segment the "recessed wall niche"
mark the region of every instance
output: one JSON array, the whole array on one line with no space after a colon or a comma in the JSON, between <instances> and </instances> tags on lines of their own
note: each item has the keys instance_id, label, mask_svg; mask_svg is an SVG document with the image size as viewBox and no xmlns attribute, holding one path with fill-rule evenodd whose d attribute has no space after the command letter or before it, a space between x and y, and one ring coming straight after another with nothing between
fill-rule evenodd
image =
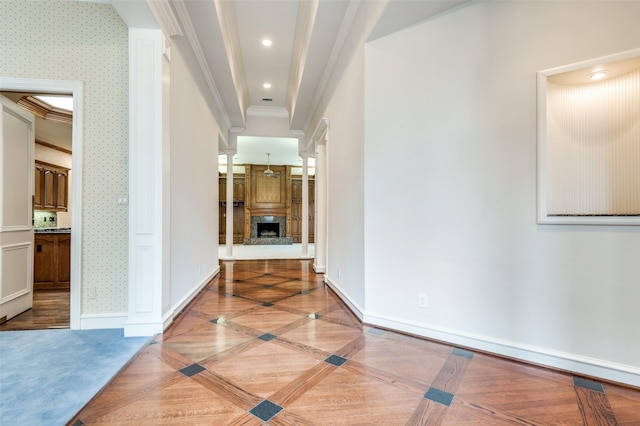
<instances>
[{"instance_id":1,"label":"recessed wall niche","mask_svg":"<svg viewBox=\"0 0 640 426\"><path fill-rule=\"evenodd\" d=\"M640 49L538 72L538 224L589 224L640 225Z\"/></svg>"}]
</instances>

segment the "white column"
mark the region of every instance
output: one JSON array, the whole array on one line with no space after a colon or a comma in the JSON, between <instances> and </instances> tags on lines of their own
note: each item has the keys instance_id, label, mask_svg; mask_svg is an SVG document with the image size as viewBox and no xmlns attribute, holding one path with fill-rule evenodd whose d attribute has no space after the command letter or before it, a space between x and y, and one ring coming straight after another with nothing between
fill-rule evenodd
<instances>
[{"instance_id":1,"label":"white column","mask_svg":"<svg viewBox=\"0 0 640 426\"><path fill-rule=\"evenodd\" d=\"M236 151L226 151L227 164L226 181L226 251L225 260L233 260L233 225L234 221L233 214L233 156Z\"/></svg>"},{"instance_id":2,"label":"white column","mask_svg":"<svg viewBox=\"0 0 640 426\"><path fill-rule=\"evenodd\" d=\"M164 208L169 189L163 186L163 159L163 35L161 30L130 28L129 35L130 134L129 139L129 256L128 317L124 324L124 336L149 336L163 331L163 280L166 276L163 266L163 253L170 248L164 246L163 232L167 218Z\"/></svg>"},{"instance_id":3,"label":"white column","mask_svg":"<svg viewBox=\"0 0 640 426\"><path fill-rule=\"evenodd\" d=\"M327 182L326 163L326 140L323 138L316 142L315 171L315 188L316 192L315 203L316 212L315 213L315 222L316 226L315 235L315 261L313 266L316 273L324 273L326 270L326 224L327 220L326 213Z\"/></svg>"},{"instance_id":4,"label":"white column","mask_svg":"<svg viewBox=\"0 0 640 426\"><path fill-rule=\"evenodd\" d=\"M302 209L301 213L302 221L302 246L301 259L309 259L308 249L309 233L309 200L308 177L308 154L306 153L301 154L303 161L302 188Z\"/></svg>"}]
</instances>

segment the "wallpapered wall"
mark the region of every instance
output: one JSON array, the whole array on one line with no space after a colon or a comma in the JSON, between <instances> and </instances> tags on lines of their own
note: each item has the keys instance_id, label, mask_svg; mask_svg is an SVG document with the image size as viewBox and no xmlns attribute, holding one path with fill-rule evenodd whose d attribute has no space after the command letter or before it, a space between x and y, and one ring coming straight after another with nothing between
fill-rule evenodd
<instances>
[{"instance_id":1,"label":"wallpapered wall","mask_svg":"<svg viewBox=\"0 0 640 426\"><path fill-rule=\"evenodd\" d=\"M82 314L127 312L127 239L128 217L127 208L116 204L117 195L128 193L128 29L111 6L106 4L55 0L40 1L4 0L0 2L2 21L0 27L0 76L12 77L84 81L83 199L82 284L84 289L95 286L97 297L88 301L83 290Z\"/></svg>"}]
</instances>

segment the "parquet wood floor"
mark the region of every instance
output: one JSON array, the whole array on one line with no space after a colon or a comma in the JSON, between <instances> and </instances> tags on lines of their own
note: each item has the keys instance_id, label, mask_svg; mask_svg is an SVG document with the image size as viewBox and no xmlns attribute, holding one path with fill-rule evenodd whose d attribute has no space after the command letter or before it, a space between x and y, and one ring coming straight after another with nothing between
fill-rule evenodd
<instances>
[{"instance_id":1,"label":"parquet wood floor","mask_svg":"<svg viewBox=\"0 0 640 426\"><path fill-rule=\"evenodd\" d=\"M311 272L309 261L289 260L223 262L221 274L206 287L163 335L158 335L70 423L76 425L158 425L171 424L200 425L506 425L640 425L640 391L581 379L566 374L362 325L322 282L322 277Z\"/></svg>"},{"instance_id":2,"label":"parquet wood floor","mask_svg":"<svg viewBox=\"0 0 640 426\"><path fill-rule=\"evenodd\" d=\"M17 330L31 330L55 328L69 328L70 324L70 293L69 289L51 289L41 290L34 290L33 297L33 307L30 309L12 318L4 323L0 324L0 331Z\"/></svg>"}]
</instances>

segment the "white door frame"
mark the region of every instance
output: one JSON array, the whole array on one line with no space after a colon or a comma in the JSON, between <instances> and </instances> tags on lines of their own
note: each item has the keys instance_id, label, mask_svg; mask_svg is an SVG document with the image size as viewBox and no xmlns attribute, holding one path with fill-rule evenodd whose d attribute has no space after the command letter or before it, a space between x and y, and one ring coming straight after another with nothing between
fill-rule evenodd
<instances>
[{"instance_id":1,"label":"white door frame","mask_svg":"<svg viewBox=\"0 0 640 426\"><path fill-rule=\"evenodd\" d=\"M72 197L73 203L71 215L71 268L70 301L70 329L80 329L82 277L82 186L83 108L83 83L78 81L0 77L0 91L17 91L56 94L73 94L72 143L72 169L73 173L72 186Z\"/></svg>"}]
</instances>

